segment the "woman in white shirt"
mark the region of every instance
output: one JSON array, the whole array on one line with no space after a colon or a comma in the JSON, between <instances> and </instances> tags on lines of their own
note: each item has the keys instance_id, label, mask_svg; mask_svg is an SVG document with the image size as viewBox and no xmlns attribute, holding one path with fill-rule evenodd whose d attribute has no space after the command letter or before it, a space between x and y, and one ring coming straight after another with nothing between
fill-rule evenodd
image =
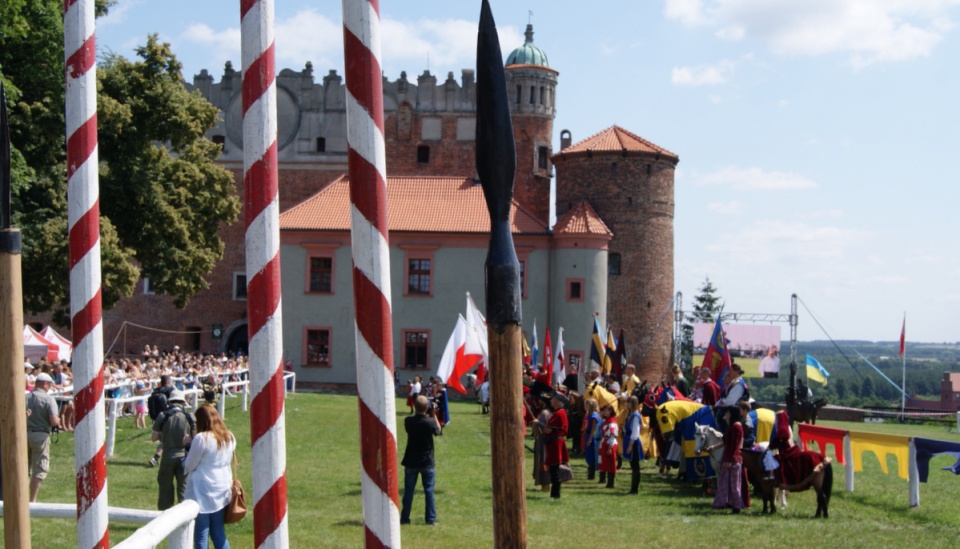
<instances>
[{"instance_id":1,"label":"woman in white shirt","mask_svg":"<svg viewBox=\"0 0 960 549\"><path fill-rule=\"evenodd\" d=\"M215 406L200 406L195 414L197 434L192 440L189 452L184 463L184 471L189 475L185 491L185 497L197 502L200 507L200 512L195 522L194 535L194 549L208 549L208 537L212 539L214 549L229 549L230 545L226 538L224 526L225 511L231 499L231 491L233 482L231 465L236 445L235 438L226 427Z\"/></svg>"}]
</instances>

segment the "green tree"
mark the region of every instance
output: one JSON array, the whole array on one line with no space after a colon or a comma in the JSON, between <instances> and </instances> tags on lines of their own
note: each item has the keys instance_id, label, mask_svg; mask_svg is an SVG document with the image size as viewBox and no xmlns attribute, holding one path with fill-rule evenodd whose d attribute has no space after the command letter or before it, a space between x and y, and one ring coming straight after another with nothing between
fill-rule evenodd
<instances>
[{"instance_id":1,"label":"green tree","mask_svg":"<svg viewBox=\"0 0 960 549\"><path fill-rule=\"evenodd\" d=\"M835 382L834 389L839 399L844 399L847 395L847 386L846 382L844 378L840 378Z\"/></svg>"},{"instance_id":2,"label":"green tree","mask_svg":"<svg viewBox=\"0 0 960 549\"><path fill-rule=\"evenodd\" d=\"M716 294L717 290L707 276L693 299L692 311L685 316L685 322L682 326L681 354L685 362L691 364L693 351L693 323L711 323L715 321L720 309L721 298Z\"/></svg>"},{"instance_id":3,"label":"green tree","mask_svg":"<svg viewBox=\"0 0 960 549\"><path fill-rule=\"evenodd\" d=\"M191 296L208 286L204 278L222 256L223 244L217 231L237 218L239 207L231 174L214 163L221 149L203 136L215 123L218 111L197 92L188 93L182 81L181 66L168 46L151 36L134 61L108 54L98 66L98 128L99 134L102 298L105 309L131 293L139 276L150 277L157 292L173 295L177 306L184 307ZM0 3L0 74L8 88L13 172L14 222L23 232L24 307L32 313L54 310L61 323L67 318L69 281L65 155L64 80L62 4L61 0L10 0ZM97 14L104 14L114 0L99 0Z\"/></svg>"},{"instance_id":4,"label":"green tree","mask_svg":"<svg viewBox=\"0 0 960 549\"><path fill-rule=\"evenodd\" d=\"M875 385L871 377L866 377L863 382L860 388L860 396L865 399L873 398L876 392L875 389Z\"/></svg>"}]
</instances>

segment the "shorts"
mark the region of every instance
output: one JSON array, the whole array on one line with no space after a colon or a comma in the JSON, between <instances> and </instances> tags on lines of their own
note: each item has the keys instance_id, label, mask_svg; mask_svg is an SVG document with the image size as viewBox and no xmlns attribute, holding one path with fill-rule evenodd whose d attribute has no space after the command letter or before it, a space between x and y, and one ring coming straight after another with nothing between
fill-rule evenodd
<instances>
[{"instance_id":1,"label":"shorts","mask_svg":"<svg viewBox=\"0 0 960 549\"><path fill-rule=\"evenodd\" d=\"M49 470L49 461L50 439L49 434L45 432L28 432L28 443L30 462L30 469L31 477L41 480L45 479Z\"/></svg>"}]
</instances>

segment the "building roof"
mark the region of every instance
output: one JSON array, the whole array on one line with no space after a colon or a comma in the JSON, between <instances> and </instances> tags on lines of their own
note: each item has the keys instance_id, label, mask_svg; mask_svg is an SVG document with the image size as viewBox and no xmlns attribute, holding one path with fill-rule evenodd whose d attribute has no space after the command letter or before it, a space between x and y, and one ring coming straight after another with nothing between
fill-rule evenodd
<instances>
[{"instance_id":1,"label":"building roof","mask_svg":"<svg viewBox=\"0 0 960 549\"><path fill-rule=\"evenodd\" d=\"M574 235L613 236L612 232L605 224L600 217L587 201L582 201L575 206L558 219L553 229L554 235Z\"/></svg>"},{"instance_id":2,"label":"building roof","mask_svg":"<svg viewBox=\"0 0 960 549\"><path fill-rule=\"evenodd\" d=\"M490 233L490 221L481 185L475 184L473 178L450 177L387 176L387 213L390 232ZM349 175L343 175L306 200L281 214L280 230L315 230L350 231L350 212ZM548 227L513 199L511 209L511 226L513 234L548 234Z\"/></svg>"},{"instance_id":3,"label":"building roof","mask_svg":"<svg viewBox=\"0 0 960 549\"><path fill-rule=\"evenodd\" d=\"M638 136L618 126L612 126L604 130L564 149L557 154L564 155L595 152L635 152L657 154L668 157L679 159L676 154Z\"/></svg>"},{"instance_id":4,"label":"building roof","mask_svg":"<svg viewBox=\"0 0 960 549\"><path fill-rule=\"evenodd\" d=\"M539 66L544 67L549 67L549 65L546 53L534 45L533 40L533 28L532 24L528 24L525 33L525 41L523 45L513 50L507 57L506 66L524 64Z\"/></svg>"}]
</instances>

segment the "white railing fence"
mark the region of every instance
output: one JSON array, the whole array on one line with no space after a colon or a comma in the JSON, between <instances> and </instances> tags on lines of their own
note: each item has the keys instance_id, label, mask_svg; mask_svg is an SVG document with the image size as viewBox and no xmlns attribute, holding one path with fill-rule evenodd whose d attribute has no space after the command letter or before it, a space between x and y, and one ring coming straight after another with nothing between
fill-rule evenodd
<instances>
[{"instance_id":1,"label":"white railing fence","mask_svg":"<svg viewBox=\"0 0 960 549\"><path fill-rule=\"evenodd\" d=\"M187 500L163 512L112 507L108 507L108 518L109 522L144 525L125 540L113 546L116 549L153 549L166 539L168 549L191 549L193 545L193 533L194 521L199 512L199 505L195 501ZM72 504L30 503L30 518L51 518L77 520L77 506ZM3 514L3 502L0 500L0 518Z\"/></svg>"}]
</instances>

